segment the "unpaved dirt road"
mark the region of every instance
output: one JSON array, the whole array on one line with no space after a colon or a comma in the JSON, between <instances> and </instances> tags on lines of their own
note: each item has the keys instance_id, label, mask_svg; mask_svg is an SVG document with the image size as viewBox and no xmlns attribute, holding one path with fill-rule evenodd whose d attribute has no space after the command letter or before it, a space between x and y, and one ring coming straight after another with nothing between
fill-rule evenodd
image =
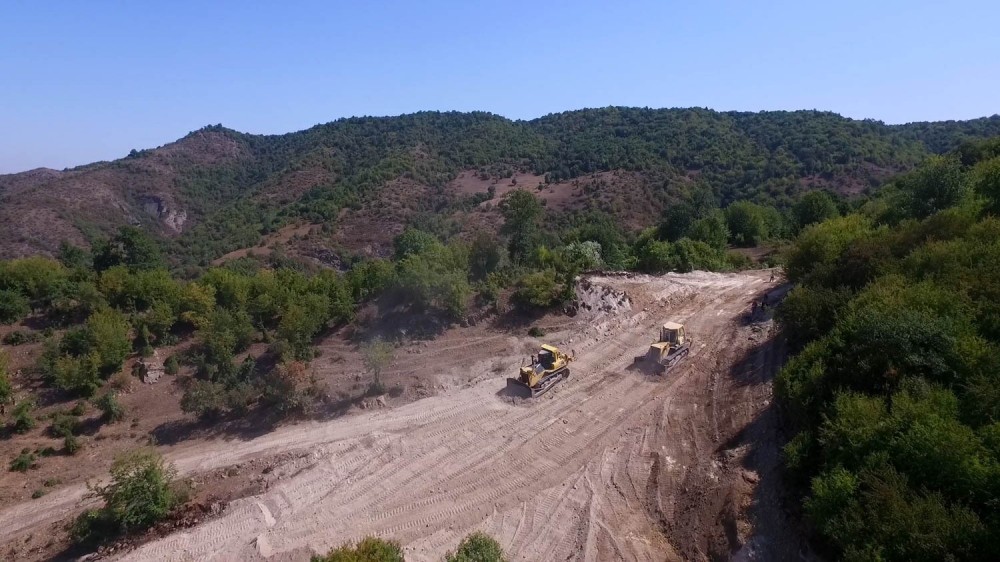
<instances>
[{"instance_id":1,"label":"unpaved dirt road","mask_svg":"<svg viewBox=\"0 0 1000 562\"><path fill-rule=\"evenodd\" d=\"M730 560L796 559L799 546L781 510L775 415L770 405L770 379L784 355L780 345L769 338L770 324L748 325L743 318L752 299L773 288L766 272L715 274L697 272L683 275L590 278L584 300L592 304L548 339L577 351L570 378L542 397L527 401L512 399L503 388L524 354L523 342L512 337L508 356L479 357L473 347L455 351L467 355L471 384L396 408L284 428L249 441L229 441L189 448L179 445L166 455L184 475L239 464L256 457L295 450L304 453L274 471L279 475L262 495L233 501L221 516L121 555L123 561L308 560L308 555L371 534L401 541L409 561L438 561L470 531L483 530L497 538L513 560ZM643 353L659 324L668 319L684 322L694 341L690 357L665 377L649 376L630 368L634 356ZM0 514L0 523L12 524L49 503L72 500L72 489L61 498L45 498L36 504L13 506ZM498 360L509 367L504 371L495 368Z\"/></svg>"}]
</instances>

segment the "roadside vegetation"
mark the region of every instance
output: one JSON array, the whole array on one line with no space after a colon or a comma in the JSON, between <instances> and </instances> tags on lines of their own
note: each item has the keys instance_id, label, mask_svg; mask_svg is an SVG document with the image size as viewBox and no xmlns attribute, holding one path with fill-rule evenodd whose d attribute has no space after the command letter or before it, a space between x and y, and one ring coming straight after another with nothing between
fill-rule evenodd
<instances>
[{"instance_id":1,"label":"roadside vegetation","mask_svg":"<svg viewBox=\"0 0 1000 562\"><path fill-rule=\"evenodd\" d=\"M1000 276L1000 141L965 144L946 156L930 159L913 172L900 177L851 214L806 227L787 253L787 274L796 285L777 314L796 353L777 378L776 390L797 433L784 451L792 478L806 490L805 515L831 557L853 561L986 560L1000 551ZM824 218L826 205L809 204L809 215Z\"/></svg>"},{"instance_id":2,"label":"roadside vegetation","mask_svg":"<svg viewBox=\"0 0 1000 562\"><path fill-rule=\"evenodd\" d=\"M311 557L311 562L404 562L403 550L398 543L381 539L376 537L367 537L356 544L347 544L332 550L325 556L315 556ZM458 546L455 552L449 552L443 562L508 562L500 545L495 539L481 532L475 532L464 538Z\"/></svg>"}]
</instances>

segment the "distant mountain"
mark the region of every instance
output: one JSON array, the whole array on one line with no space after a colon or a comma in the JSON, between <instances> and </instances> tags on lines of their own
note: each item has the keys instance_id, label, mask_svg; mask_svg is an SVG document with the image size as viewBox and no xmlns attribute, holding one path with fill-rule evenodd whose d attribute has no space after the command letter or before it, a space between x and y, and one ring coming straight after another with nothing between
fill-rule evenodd
<instances>
[{"instance_id":1,"label":"distant mountain","mask_svg":"<svg viewBox=\"0 0 1000 562\"><path fill-rule=\"evenodd\" d=\"M647 109L615 107L564 112L529 121L512 121L489 113L425 112L395 117L367 117L342 119L294 133L269 136L244 134L216 125L198 130L173 143L152 150L134 151L125 158L61 171L42 169L0 177L0 258L55 252L63 240L83 246L125 224L138 224L162 238L175 265L203 265L230 252L297 239L292 225L322 225L325 236L310 250L320 262L348 253L383 254L391 237L410 221L435 221L456 232L496 226L493 197L517 186L534 188L552 213L602 209L635 228L651 225L666 206L690 190L705 190L723 204L744 198L784 206L800 191L821 188L846 195L862 192L895 173L909 169L930 154L950 150L965 140L1000 135L1000 116L972 120L891 125L815 111L745 113L690 109Z\"/></svg>"}]
</instances>

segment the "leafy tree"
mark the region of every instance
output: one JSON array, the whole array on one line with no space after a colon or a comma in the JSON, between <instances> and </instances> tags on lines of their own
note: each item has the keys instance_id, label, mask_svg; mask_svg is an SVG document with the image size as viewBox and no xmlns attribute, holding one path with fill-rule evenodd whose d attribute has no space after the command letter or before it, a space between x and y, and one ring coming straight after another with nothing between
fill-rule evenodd
<instances>
[{"instance_id":1,"label":"leafy tree","mask_svg":"<svg viewBox=\"0 0 1000 562\"><path fill-rule=\"evenodd\" d=\"M52 368L52 373L56 386L65 391L81 396L91 396L101 386L102 380L100 368L101 362L100 355L94 351L81 356L62 356L56 359Z\"/></svg>"},{"instance_id":2,"label":"leafy tree","mask_svg":"<svg viewBox=\"0 0 1000 562\"><path fill-rule=\"evenodd\" d=\"M592 241L577 242L566 245L561 251L565 260L570 263L578 270L590 270L602 268L605 265L602 257L602 249L599 243Z\"/></svg>"},{"instance_id":3,"label":"leafy tree","mask_svg":"<svg viewBox=\"0 0 1000 562\"><path fill-rule=\"evenodd\" d=\"M707 216L694 222L689 229L689 239L696 241L703 242L714 248L721 250L725 248L730 237L730 233L728 227L725 215L721 210L716 210Z\"/></svg>"},{"instance_id":4,"label":"leafy tree","mask_svg":"<svg viewBox=\"0 0 1000 562\"><path fill-rule=\"evenodd\" d=\"M494 237L482 232L478 232L473 239L470 249L469 261L470 265L470 274L473 279L482 280L497 269L503 258L503 254L502 249Z\"/></svg>"},{"instance_id":5,"label":"leafy tree","mask_svg":"<svg viewBox=\"0 0 1000 562\"><path fill-rule=\"evenodd\" d=\"M671 243L658 241L651 236L652 232L646 232L638 238L634 251L638 269L648 273L662 273L676 269L677 265L677 260Z\"/></svg>"},{"instance_id":6,"label":"leafy tree","mask_svg":"<svg viewBox=\"0 0 1000 562\"><path fill-rule=\"evenodd\" d=\"M216 418L228 409L226 388L221 383L204 380L193 380L185 390L180 402L182 411L194 414L201 418Z\"/></svg>"},{"instance_id":7,"label":"leafy tree","mask_svg":"<svg viewBox=\"0 0 1000 562\"><path fill-rule=\"evenodd\" d=\"M792 207L792 213L795 219L797 227L801 229L812 224L818 223L839 216L839 211L836 204L831 196L824 191L816 190L807 192L800 197Z\"/></svg>"},{"instance_id":8,"label":"leafy tree","mask_svg":"<svg viewBox=\"0 0 1000 562\"><path fill-rule=\"evenodd\" d=\"M277 330L278 337L289 343L295 358L303 360L312 359L311 340L326 324L329 312L329 301L324 295L310 294L302 295L299 299L300 304L292 304L285 310Z\"/></svg>"},{"instance_id":9,"label":"leafy tree","mask_svg":"<svg viewBox=\"0 0 1000 562\"><path fill-rule=\"evenodd\" d=\"M795 282L815 282L829 287L839 285L837 263L843 251L853 242L872 234L872 227L867 219L858 214L826 221L806 228L801 235L787 257L787 270L789 279Z\"/></svg>"},{"instance_id":10,"label":"leafy tree","mask_svg":"<svg viewBox=\"0 0 1000 562\"><path fill-rule=\"evenodd\" d=\"M51 259L38 256L34 256L0 263L0 290L16 291L37 305L45 306L56 296L59 289L67 280L68 272L61 264Z\"/></svg>"},{"instance_id":11,"label":"leafy tree","mask_svg":"<svg viewBox=\"0 0 1000 562\"><path fill-rule=\"evenodd\" d=\"M909 215L916 218L924 218L938 211L957 204L965 197L969 190L959 161L952 157L932 157L911 174L899 180L900 187L909 194Z\"/></svg>"},{"instance_id":12,"label":"leafy tree","mask_svg":"<svg viewBox=\"0 0 1000 562\"><path fill-rule=\"evenodd\" d=\"M0 290L0 324L12 324L18 322L27 316L31 311L30 302L20 292L8 289Z\"/></svg>"},{"instance_id":13,"label":"leafy tree","mask_svg":"<svg viewBox=\"0 0 1000 562\"><path fill-rule=\"evenodd\" d=\"M406 229L394 239L395 260L401 260L410 255L421 254L437 246L442 244L434 235L411 227Z\"/></svg>"},{"instance_id":14,"label":"leafy tree","mask_svg":"<svg viewBox=\"0 0 1000 562\"><path fill-rule=\"evenodd\" d=\"M668 208L658 229L658 237L666 240L672 242L688 236L694 223L700 218L694 206L687 203L681 203Z\"/></svg>"},{"instance_id":15,"label":"leafy tree","mask_svg":"<svg viewBox=\"0 0 1000 562\"><path fill-rule=\"evenodd\" d=\"M347 275L347 281L355 301L360 302L367 300L378 294L385 288L390 285L395 276L395 269L392 263L384 260L369 260L354 265Z\"/></svg>"},{"instance_id":16,"label":"leafy tree","mask_svg":"<svg viewBox=\"0 0 1000 562\"><path fill-rule=\"evenodd\" d=\"M89 270L92 266L92 260L89 252L79 247L64 241L59 244L58 259L66 268L81 270Z\"/></svg>"},{"instance_id":17,"label":"leafy tree","mask_svg":"<svg viewBox=\"0 0 1000 562\"><path fill-rule=\"evenodd\" d=\"M509 238L508 250L513 261L520 263L533 254L540 238L539 225L543 212L543 207L533 194L526 190L517 189L506 194L500 205L501 212L504 218L504 224L500 232Z\"/></svg>"},{"instance_id":18,"label":"leafy tree","mask_svg":"<svg viewBox=\"0 0 1000 562\"><path fill-rule=\"evenodd\" d=\"M262 399L279 413L285 413L305 410L309 404L311 398L315 391L314 380L310 375L305 363L298 361L292 361L280 364L264 378Z\"/></svg>"},{"instance_id":19,"label":"leafy tree","mask_svg":"<svg viewBox=\"0 0 1000 562\"><path fill-rule=\"evenodd\" d=\"M445 558L446 562L506 562L507 560L500 545L496 540L482 532L477 532L469 535L463 539L454 553L448 553Z\"/></svg>"},{"instance_id":20,"label":"leafy tree","mask_svg":"<svg viewBox=\"0 0 1000 562\"><path fill-rule=\"evenodd\" d=\"M103 374L111 373L120 369L131 348L128 335L130 328L128 322L122 314L112 309L105 309L92 314L85 324L91 348L98 358L98 367Z\"/></svg>"},{"instance_id":21,"label":"leafy tree","mask_svg":"<svg viewBox=\"0 0 1000 562\"><path fill-rule=\"evenodd\" d=\"M732 241L735 245L745 247L756 246L769 237L769 221L771 217L764 207L745 201L737 201L725 209L727 224Z\"/></svg>"},{"instance_id":22,"label":"leafy tree","mask_svg":"<svg viewBox=\"0 0 1000 562\"><path fill-rule=\"evenodd\" d=\"M839 315L852 296L847 289L829 289L822 287L799 286L793 289L782 303L775 316L791 346L795 349L800 349L810 342L819 339L831 331L836 324Z\"/></svg>"},{"instance_id":23,"label":"leafy tree","mask_svg":"<svg viewBox=\"0 0 1000 562\"><path fill-rule=\"evenodd\" d=\"M513 297L517 302L530 307L547 308L560 302L565 288L558 280L557 273L554 269L546 269L526 274L518 280Z\"/></svg>"},{"instance_id":24,"label":"leafy tree","mask_svg":"<svg viewBox=\"0 0 1000 562\"><path fill-rule=\"evenodd\" d=\"M121 265L133 271L155 269L164 266L164 261L159 248L151 237L138 228L131 226L121 226L113 238L99 243L95 246L93 254L93 263L95 270L100 272L113 267Z\"/></svg>"},{"instance_id":25,"label":"leafy tree","mask_svg":"<svg viewBox=\"0 0 1000 562\"><path fill-rule=\"evenodd\" d=\"M977 163L970 173L971 179L971 186L974 191L988 200L987 209L994 214L1000 214L1000 157L993 158Z\"/></svg>"},{"instance_id":26,"label":"leafy tree","mask_svg":"<svg viewBox=\"0 0 1000 562\"><path fill-rule=\"evenodd\" d=\"M362 348L363 360L366 368L372 376L371 389L380 393L382 388L381 377L382 371L392 363L394 354L394 349L391 344L379 338L375 338L365 344Z\"/></svg>"}]
</instances>

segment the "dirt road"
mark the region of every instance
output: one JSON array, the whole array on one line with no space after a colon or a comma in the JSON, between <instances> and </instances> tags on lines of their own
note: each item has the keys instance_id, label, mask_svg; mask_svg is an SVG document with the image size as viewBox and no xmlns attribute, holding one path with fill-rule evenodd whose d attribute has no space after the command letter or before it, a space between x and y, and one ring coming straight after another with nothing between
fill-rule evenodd
<instances>
[{"instance_id":1,"label":"dirt road","mask_svg":"<svg viewBox=\"0 0 1000 562\"><path fill-rule=\"evenodd\" d=\"M469 362L470 384L397 408L285 428L249 441L219 442L210 448L178 446L166 455L184 475L242 463L256 457L297 450L301 453L274 471L273 482L264 494L235 501L219 517L121 555L122 560L308 560L308 555L369 534L400 540L410 561L437 561L465 535L480 528L498 539L513 560L728 560L734 552L740 560L790 559L799 551L780 510L770 380L784 351L769 339L769 325L747 325L743 318L751 300L770 288L766 271L745 273L591 278L586 309L548 340L577 351L570 379L534 401L514 400L502 390L524 354L523 341L510 337L509 355ZM662 379L631 370L633 356L643 353L659 324L668 319L684 322L695 343L688 359ZM0 513L0 522L13 524L28 506L20 505ZM57 507L59 498L42 498ZM509 368L496 370L498 359ZM461 351L475 358L474 348Z\"/></svg>"}]
</instances>

